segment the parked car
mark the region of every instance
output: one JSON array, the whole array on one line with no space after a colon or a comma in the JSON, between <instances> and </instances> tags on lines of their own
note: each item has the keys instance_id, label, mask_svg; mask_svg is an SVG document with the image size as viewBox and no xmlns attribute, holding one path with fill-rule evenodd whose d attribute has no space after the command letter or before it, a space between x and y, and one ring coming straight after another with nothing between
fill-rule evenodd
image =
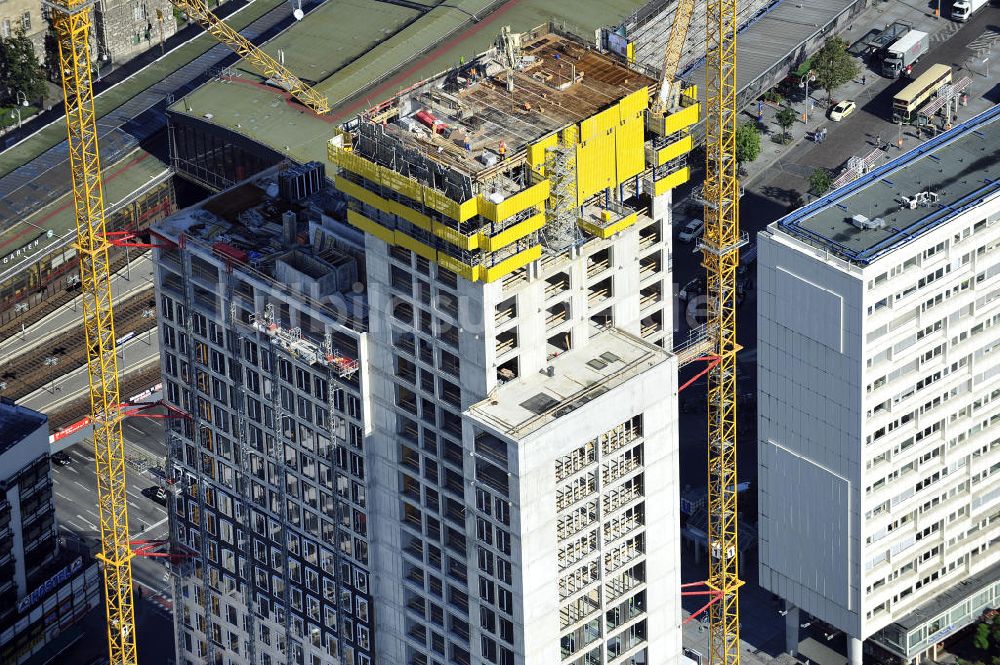
<instances>
[{"instance_id":1,"label":"parked car","mask_svg":"<svg viewBox=\"0 0 1000 665\"><path fill-rule=\"evenodd\" d=\"M51 457L52 461L57 464L61 466L67 466L71 464L72 460L70 456L64 452L55 452Z\"/></svg>"},{"instance_id":2,"label":"parked car","mask_svg":"<svg viewBox=\"0 0 1000 665\"><path fill-rule=\"evenodd\" d=\"M704 222L700 219L691 219L681 231L678 237L682 242L689 243L693 241L700 236L704 228Z\"/></svg>"},{"instance_id":3,"label":"parked car","mask_svg":"<svg viewBox=\"0 0 1000 665\"><path fill-rule=\"evenodd\" d=\"M856 109L856 102L848 100L842 100L831 109L829 116L832 121L838 122L844 119L853 113Z\"/></svg>"}]
</instances>

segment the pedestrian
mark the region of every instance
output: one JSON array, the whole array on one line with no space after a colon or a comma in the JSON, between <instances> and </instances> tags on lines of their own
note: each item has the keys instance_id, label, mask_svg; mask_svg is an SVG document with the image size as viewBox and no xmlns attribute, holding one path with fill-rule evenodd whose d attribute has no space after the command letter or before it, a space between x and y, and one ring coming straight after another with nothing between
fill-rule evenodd
<instances>
[{"instance_id":1,"label":"pedestrian","mask_svg":"<svg viewBox=\"0 0 1000 665\"><path fill-rule=\"evenodd\" d=\"M866 74L863 74L862 77L862 85L865 86L866 84Z\"/></svg>"}]
</instances>

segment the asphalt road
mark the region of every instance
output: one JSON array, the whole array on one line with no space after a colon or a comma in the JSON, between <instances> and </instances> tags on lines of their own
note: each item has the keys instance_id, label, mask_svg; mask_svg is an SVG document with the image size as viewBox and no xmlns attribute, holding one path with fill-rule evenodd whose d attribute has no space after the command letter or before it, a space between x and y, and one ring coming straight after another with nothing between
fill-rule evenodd
<instances>
[{"instance_id":1,"label":"asphalt road","mask_svg":"<svg viewBox=\"0 0 1000 665\"><path fill-rule=\"evenodd\" d=\"M72 461L68 466L53 465L53 479L57 520L60 526L60 533L68 538L82 539L89 545L99 546L98 518L96 502L96 472L93 453L85 444L78 444L66 450ZM166 569L159 558L136 557L133 561L133 579L143 595L136 600L141 662L163 665L173 653L173 635L169 582L165 577ZM142 489L155 485L152 475L129 468L127 477L129 505L129 524L133 539L165 539L168 535L166 508L141 494ZM123 429L128 453L162 460L165 455L163 427L157 420L133 418L126 421ZM61 662L87 663L107 653L104 638L104 606L95 609L85 621L94 630L88 630L87 637L60 655Z\"/></svg>"}]
</instances>

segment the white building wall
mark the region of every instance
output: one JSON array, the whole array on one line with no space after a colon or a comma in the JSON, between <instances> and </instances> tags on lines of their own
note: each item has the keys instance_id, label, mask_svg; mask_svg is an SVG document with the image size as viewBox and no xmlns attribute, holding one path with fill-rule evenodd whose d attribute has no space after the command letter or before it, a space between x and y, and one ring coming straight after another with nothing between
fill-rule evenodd
<instances>
[{"instance_id":1,"label":"white building wall","mask_svg":"<svg viewBox=\"0 0 1000 665\"><path fill-rule=\"evenodd\" d=\"M620 655L631 654L647 648L648 664L667 665L680 662L681 644L680 570L676 390L676 363L672 358L518 441L502 437L517 454L511 465L511 482L516 499L512 507L512 531L514 535L515 629L521 636L519 654L524 665L545 665L562 662L559 637L570 631L561 626L560 578L573 569L560 570L557 552L566 542L558 538L558 517L567 513L557 509L557 491L565 482L556 482L556 461L634 416L642 415L643 464L645 556L612 571L602 568L602 609L593 616L602 621L602 636L564 661L570 662L599 647L604 663L616 657L608 654L604 644L643 620L647 629L647 642ZM640 560L645 562L646 611L612 629L605 629L604 614L638 591L640 586L609 602L607 582ZM603 541L596 554L587 558L599 562L619 543ZM600 522L605 523L622 509L605 511L602 503ZM599 487L596 497L609 498L611 489L620 483ZM602 455L595 467L599 469L615 455Z\"/></svg>"},{"instance_id":2,"label":"white building wall","mask_svg":"<svg viewBox=\"0 0 1000 665\"><path fill-rule=\"evenodd\" d=\"M1000 456L1000 322L999 197L888 253L862 270L775 230L759 236L758 374L760 530L760 569L762 585L830 624L862 639L916 609L946 589L993 564L997 554L987 546L1000 532L1000 478L989 471Z\"/></svg>"}]
</instances>

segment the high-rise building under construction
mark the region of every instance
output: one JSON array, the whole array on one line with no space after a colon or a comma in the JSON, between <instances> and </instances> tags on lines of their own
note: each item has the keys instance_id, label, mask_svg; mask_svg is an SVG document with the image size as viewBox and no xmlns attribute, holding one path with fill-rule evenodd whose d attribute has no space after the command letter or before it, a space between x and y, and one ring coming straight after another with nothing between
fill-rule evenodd
<instances>
[{"instance_id":1,"label":"high-rise building under construction","mask_svg":"<svg viewBox=\"0 0 1000 665\"><path fill-rule=\"evenodd\" d=\"M675 358L671 349L670 190L687 179L688 128L699 118L693 89L650 130L645 115L654 82L570 35L541 30L530 34L503 33L492 51L356 117L343 126L328 146L337 193L326 187L321 165L271 170L158 225L158 271L165 398L191 417L172 421L173 466L172 535L193 554L179 569L176 615L179 657L190 662L231 663L496 663L674 663L681 657Z\"/></svg>"}]
</instances>

